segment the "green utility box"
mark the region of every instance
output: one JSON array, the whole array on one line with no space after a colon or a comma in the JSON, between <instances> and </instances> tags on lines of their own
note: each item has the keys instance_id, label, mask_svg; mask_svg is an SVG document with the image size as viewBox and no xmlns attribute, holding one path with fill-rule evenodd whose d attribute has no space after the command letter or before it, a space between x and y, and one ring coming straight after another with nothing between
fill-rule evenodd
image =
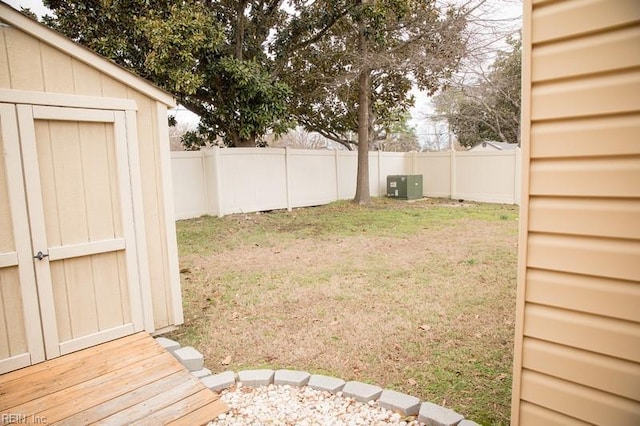
<instances>
[{"instance_id":1,"label":"green utility box","mask_svg":"<svg viewBox=\"0 0 640 426\"><path fill-rule=\"evenodd\" d=\"M410 200L423 198L423 175L389 175L387 178L387 196L393 198Z\"/></svg>"}]
</instances>

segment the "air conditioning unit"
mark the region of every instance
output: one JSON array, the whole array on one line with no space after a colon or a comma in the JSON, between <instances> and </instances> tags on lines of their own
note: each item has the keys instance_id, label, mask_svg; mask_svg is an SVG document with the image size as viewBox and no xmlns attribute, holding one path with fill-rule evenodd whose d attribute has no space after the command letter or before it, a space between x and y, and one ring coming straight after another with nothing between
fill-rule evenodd
<instances>
[{"instance_id":1,"label":"air conditioning unit","mask_svg":"<svg viewBox=\"0 0 640 426\"><path fill-rule=\"evenodd\" d=\"M423 175L389 175L387 178L387 196L393 198L410 200L423 198Z\"/></svg>"}]
</instances>

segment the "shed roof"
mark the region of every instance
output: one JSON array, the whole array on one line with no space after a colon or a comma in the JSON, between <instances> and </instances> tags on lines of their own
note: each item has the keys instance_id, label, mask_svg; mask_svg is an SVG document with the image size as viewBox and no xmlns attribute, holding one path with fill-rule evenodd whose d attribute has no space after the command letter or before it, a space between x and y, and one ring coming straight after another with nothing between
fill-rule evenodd
<instances>
[{"instance_id":1,"label":"shed roof","mask_svg":"<svg viewBox=\"0 0 640 426\"><path fill-rule=\"evenodd\" d=\"M75 42L58 32L26 16L0 0L0 21L18 29L36 38L40 41L66 53L76 59L92 67L122 83L135 89L141 93L170 107L174 107L176 103L175 98L169 93L103 56Z\"/></svg>"}]
</instances>

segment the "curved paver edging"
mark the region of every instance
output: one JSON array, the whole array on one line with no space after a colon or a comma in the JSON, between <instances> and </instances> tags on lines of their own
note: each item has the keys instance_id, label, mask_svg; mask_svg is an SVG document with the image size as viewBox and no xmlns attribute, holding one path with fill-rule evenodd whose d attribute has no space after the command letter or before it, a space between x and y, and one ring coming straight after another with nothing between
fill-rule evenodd
<instances>
[{"instance_id":1,"label":"curved paver edging","mask_svg":"<svg viewBox=\"0 0 640 426\"><path fill-rule=\"evenodd\" d=\"M159 337L155 340L163 347L172 354L210 389L217 392L229 388L239 382L248 387L254 387L270 385L308 386L314 389L329 392L333 394L340 392L345 396L361 402L376 401L383 408L409 416L418 415L417 420L429 426L479 426L474 422L469 420L452 410L429 402L421 402L418 398L406 394L357 381L346 382L337 378L300 371L283 369L279 370L262 369L252 370L243 370L236 373L232 371L227 371L215 374L203 367L203 356L198 351L191 347L181 348L179 343L163 337Z\"/></svg>"}]
</instances>

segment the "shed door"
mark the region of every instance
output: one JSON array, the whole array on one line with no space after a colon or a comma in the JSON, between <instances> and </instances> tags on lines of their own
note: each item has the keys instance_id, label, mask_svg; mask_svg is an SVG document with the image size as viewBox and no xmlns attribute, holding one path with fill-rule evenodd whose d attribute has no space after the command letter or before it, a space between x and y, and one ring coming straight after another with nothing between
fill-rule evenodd
<instances>
[{"instance_id":1,"label":"shed door","mask_svg":"<svg viewBox=\"0 0 640 426\"><path fill-rule=\"evenodd\" d=\"M124 111L113 111L25 105L18 105L17 110L29 222L31 231L32 253L37 285L45 352L48 359L142 330L142 312L138 282L138 270L133 223L127 142L127 123Z\"/></svg>"}]
</instances>

